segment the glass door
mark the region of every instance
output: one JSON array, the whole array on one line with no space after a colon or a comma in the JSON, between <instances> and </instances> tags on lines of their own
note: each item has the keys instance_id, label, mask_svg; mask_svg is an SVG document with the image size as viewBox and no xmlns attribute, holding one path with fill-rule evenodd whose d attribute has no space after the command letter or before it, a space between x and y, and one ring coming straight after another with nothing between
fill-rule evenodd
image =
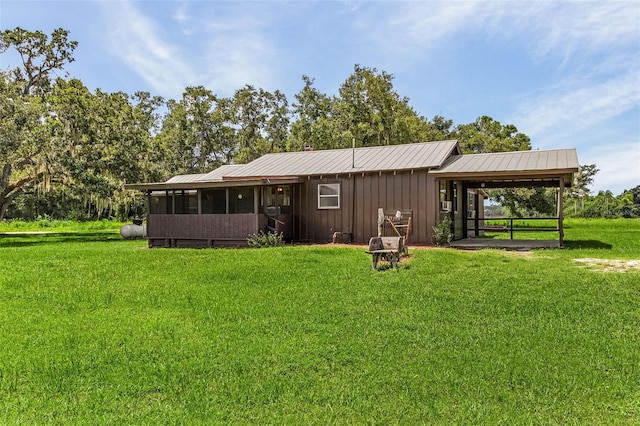
<instances>
[{"instance_id":1,"label":"glass door","mask_svg":"<svg viewBox=\"0 0 640 426\"><path fill-rule=\"evenodd\" d=\"M262 201L263 212L267 217L267 224L269 232L282 233L285 240L292 238L292 218L291 195L291 185L280 185L278 186L267 186L263 187Z\"/></svg>"}]
</instances>

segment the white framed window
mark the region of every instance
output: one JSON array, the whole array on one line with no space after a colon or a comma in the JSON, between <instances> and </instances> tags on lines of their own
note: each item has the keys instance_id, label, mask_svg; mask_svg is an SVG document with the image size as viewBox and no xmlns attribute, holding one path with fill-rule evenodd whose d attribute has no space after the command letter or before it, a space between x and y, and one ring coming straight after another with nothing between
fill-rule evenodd
<instances>
[{"instance_id":1,"label":"white framed window","mask_svg":"<svg viewBox=\"0 0 640 426\"><path fill-rule=\"evenodd\" d=\"M318 209L340 209L340 186L339 182L334 184L318 184Z\"/></svg>"}]
</instances>

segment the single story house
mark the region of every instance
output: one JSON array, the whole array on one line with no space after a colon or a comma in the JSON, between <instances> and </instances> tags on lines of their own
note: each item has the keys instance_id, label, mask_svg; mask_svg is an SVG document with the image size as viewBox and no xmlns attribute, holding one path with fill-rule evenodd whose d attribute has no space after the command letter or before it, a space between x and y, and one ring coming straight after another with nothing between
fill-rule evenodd
<instances>
[{"instance_id":1,"label":"single story house","mask_svg":"<svg viewBox=\"0 0 640 426\"><path fill-rule=\"evenodd\" d=\"M562 242L562 190L571 184L573 176L578 170L578 161L575 149L544 150L462 155L458 142L454 140L361 148L276 153L267 154L247 164L223 166L209 173L176 176L165 182L128 184L127 189L146 191L148 199L147 236L150 247L210 246L245 245L248 235L269 229L284 233L284 239L295 242L329 243L338 236L341 240L363 244L379 233L379 220L385 219L391 224L396 218L405 222L410 244L433 244L433 228L444 214L449 214L454 220L454 234L456 239L478 234L482 220L484 188L545 186L558 188L560 245Z\"/></svg>"}]
</instances>

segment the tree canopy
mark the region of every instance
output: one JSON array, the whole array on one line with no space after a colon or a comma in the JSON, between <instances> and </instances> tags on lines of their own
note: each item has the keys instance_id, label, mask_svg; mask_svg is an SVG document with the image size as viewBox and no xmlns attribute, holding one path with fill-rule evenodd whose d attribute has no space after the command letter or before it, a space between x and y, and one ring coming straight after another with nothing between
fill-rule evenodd
<instances>
[{"instance_id":1,"label":"tree canopy","mask_svg":"<svg viewBox=\"0 0 640 426\"><path fill-rule=\"evenodd\" d=\"M0 35L0 54L13 47L19 53L22 65L2 72L0 79L0 165L2 172L0 179L0 219L2 219L9 205L19 196L34 189L39 185L47 185L56 170L55 151L55 142L46 121L50 114L47 103L47 96L52 92L51 73L57 70L62 70L65 65L73 60L72 54L78 42L67 40L68 32L62 29L55 29L50 38L40 31L32 32L19 28L12 30L5 30Z\"/></svg>"},{"instance_id":2,"label":"tree canopy","mask_svg":"<svg viewBox=\"0 0 640 426\"><path fill-rule=\"evenodd\" d=\"M314 86L314 78L303 75L301 88L290 105L286 96L278 90L271 92L247 84L228 97L219 96L203 86L185 88L180 100L163 99L146 92L126 93L108 93L98 89L92 92L81 81L66 74L64 66L74 61L73 54L78 42L70 40L68 31L58 28L49 35L16 28L0 33L0 55L15 49L21 61L18 65L0 72L0 220L8 213L13 217L35 218L38 214L61 218L91 219L142 214L141 195L124 190L124 182L160 181L176 174L208 172L222 165L245 163L271 152L297 151L309 146L320 149L399 144L449 139L457 139L464 153L494 152L532 149L530 139L512 124L503 124L486 115L479 116L473 123L455 125L450 119L437 115L429 119L418 114L411 105L408 97L400 95L393 87L393 74L356 64L334 95L323 94ZM518 211L532 207L544 210L548 204L543 193L533 190L499 194L505 204ZM598 210L591 207L588 188L597 170L594 165L584 165L569 196L581 200L580 211L585 214ZM635 214L639 191L635 188L624 196L624 214Z\"/></svg>"}]
</instances>

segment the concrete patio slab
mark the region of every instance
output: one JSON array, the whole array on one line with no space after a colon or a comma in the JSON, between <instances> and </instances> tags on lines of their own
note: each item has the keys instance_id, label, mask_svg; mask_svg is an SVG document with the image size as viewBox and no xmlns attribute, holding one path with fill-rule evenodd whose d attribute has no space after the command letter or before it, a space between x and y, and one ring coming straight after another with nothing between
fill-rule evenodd
<instances>
[{"instance_id":1,"label":"concrete patio slab","mask_svg":"<svg viewBox=\"0 0 640 426\"><path fill-rule=\"evenodd\" d=\"M525 251L527 250L540 249L561 248L558 240L516 240L480 238L468 238L450 242L450 246L454 248L473 250L488 248Z\"/></svg>"}]
</instances>

